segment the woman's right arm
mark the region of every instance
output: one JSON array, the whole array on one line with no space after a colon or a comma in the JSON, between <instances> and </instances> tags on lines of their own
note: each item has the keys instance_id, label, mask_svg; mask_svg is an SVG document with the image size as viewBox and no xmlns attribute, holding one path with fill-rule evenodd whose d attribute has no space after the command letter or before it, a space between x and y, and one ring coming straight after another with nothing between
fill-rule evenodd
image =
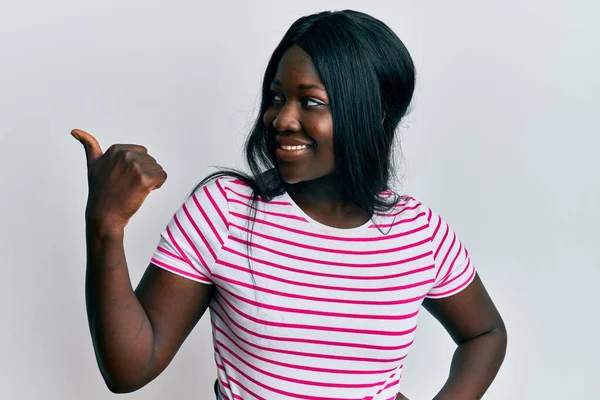
<instances>
[{"instance_id":1,"label":"woman's right arm","mask_svg":"<svg viewBox=\"0 0 600 400\"><path fill-rule=\"evenodd\" d=\"M130 145L114 145L104 154L96 139L85 131L75 130L71 133L84 145L88 164L89 195L86 211L86 241L87 247L86 302L89 325L97 361L104 380L111 391L120 393L134 391L144 386L161 373L171 361L179 348L207 308L212 296L213 285L202 284L177 275L150 264L135 292L130 281L123 245L124 228L131 217L139 208L150 191L160 187L166 179L166 174L142 146Z\"/></svg>"}]
</instances>

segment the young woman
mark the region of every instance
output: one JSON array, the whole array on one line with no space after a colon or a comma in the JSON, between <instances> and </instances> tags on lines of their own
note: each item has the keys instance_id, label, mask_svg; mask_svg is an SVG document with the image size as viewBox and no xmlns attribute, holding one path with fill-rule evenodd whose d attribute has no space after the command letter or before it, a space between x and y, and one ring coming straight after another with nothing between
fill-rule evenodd
<instances>
[{"instance_id":1,"label":"young woman","mask_svg":"<svg viewBox=\"0 0 600 400\"><path fill-rule=\"evenodd\" d=\"M142 145L113 145L104 154L95 138L81 129L71 132L84 146L88 162L89 194L86 212L87 250L86 298L89 323L99 367L108 387L115 392L131 392L147 384L165 369L191 330L209 307L218 375L215 391L220 399L404 399L399 391L403 365L414 336L421 304L441 322L458 345L447 381L435 399L479 399L490 385L504 359L507 337L503 322L476 273L467 251L452 230L437 214L412 197L397 195L388 185L392 171L392 149L395 131L407 110L413 94L415 75L412 59L401 41L385 24L365 14L349 10L311 15L296 20L275 50L265 72L260 113L245 146L250 175L224 169L204 179L171 220L136 291L132 289L123 248L124 227L151 191L165 183L166 173Z\"/></svg>"}]
</instances>

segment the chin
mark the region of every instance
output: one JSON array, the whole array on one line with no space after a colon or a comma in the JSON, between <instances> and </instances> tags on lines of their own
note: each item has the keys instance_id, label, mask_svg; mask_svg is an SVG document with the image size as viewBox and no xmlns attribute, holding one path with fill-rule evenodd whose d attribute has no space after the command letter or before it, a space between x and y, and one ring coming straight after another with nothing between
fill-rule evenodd
<instances>
[{"instance_id":1,"label":"chin","mask_svg":"<svg viewBox=\"0 0 600 400\"><path fill-rule=\"evenodd\" d=\"M314 181L324 177L328 174L315 174L315 171L311 171L314 173L310 173L310 171L287 170L284 168L280 168L279 173L280 179L288 185L294 185L303 182L307 182Z\"/></svg>"},{"instance_id":2,"label":"chin","mask_svg":"<svg viewBox=\"0 0 600 400\"><path fill-rule=\"evenodd\" d=\"M297 168L291 168L280 165L278 169L279 176L282 181L289 185L293 185L307 180L307 175L301 171Z\"/></svg>"},{"instance_id":3,"label":"chin","mask_svg":"<svg viewBox=\"0 0 600 400\"><path fill-rule=\"evenodd\" d=\"M288 185L293 185L306 180L301 177L296 175L286 174L281 174L280 172L280 179Z\"/></svg>"}]
</instances>

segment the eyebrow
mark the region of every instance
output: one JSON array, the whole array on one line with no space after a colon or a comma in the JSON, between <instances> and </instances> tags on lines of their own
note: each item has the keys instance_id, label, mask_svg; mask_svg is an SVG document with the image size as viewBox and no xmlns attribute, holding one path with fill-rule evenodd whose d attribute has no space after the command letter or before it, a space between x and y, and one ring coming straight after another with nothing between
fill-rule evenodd
<instances>
[{"instance_id":1,"label":"eyebrow","mask_svg":"<svg viewBox=\"0 0 600 400\"><path fill-rule=\"evenodd\" d=\"M322 86L315 84L310 84L302 83L298 85L298 89L300 90L317 89L322 91L326 91L325 90ZM280 81L275 79L272 83L276 86L281 86L281 85Z\"/></svg>"}]
</instances>

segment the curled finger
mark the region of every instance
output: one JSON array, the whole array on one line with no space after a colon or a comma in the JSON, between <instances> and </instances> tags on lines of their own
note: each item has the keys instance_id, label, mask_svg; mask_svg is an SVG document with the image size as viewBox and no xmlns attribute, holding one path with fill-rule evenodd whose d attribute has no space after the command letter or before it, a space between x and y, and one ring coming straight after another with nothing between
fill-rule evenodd
<instances>
[{"instance_id":1,"label":"curled finger","mask_svg":"<svg viewBox=\"0 0 600 400\"><path fill-rule=\"evenodd\" d=\"M153 185L152 190L160 188L163 185L167 178L167 173L162 168L159 170L147 172L150 177Z\"/></svg>"}]
</instances>

